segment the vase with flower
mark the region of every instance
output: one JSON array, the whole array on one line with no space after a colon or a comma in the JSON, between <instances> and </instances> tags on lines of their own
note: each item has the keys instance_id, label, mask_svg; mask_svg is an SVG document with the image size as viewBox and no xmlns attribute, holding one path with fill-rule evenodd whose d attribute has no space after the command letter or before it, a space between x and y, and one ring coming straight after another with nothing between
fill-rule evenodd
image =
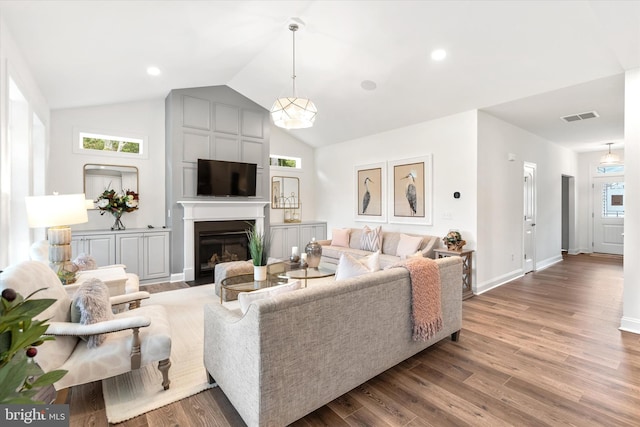
<instances>
[{"instance_id":1,"label":"vase with flower","mask_svg":"<svg viewBox=\"0 0 640 427\"><path fill-rule=\"evenodd\" d=\"M107 189L94 201L100 210L100 214L110 213L114 218L114 223L110 230L125 230L126 228L123 224L121 218L124 212L132 212L138 209L139 203L139 195L135 191L127 190L122 193L117 193L112 189Z\"/></svg>"}]
</instances>

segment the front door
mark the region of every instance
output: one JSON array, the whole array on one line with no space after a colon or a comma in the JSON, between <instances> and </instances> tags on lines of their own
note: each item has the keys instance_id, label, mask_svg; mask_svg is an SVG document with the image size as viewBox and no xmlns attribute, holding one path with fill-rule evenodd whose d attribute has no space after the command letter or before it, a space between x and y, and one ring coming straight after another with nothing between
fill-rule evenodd
<instances>
[{"instance_id":1,"label":"front door","mask_svg":"<svg viewBox=\"0 0 640 427\"><path fill-rule=\"evenodd\" d=\"M535 270L535 242L536 208L536 165L532 163L524 163L524 172L523 191L524 201L523 252L524 254L523 269L524 274Z\"/></svg>"},{"instance_id":2,"label":"front door","mask_svg":"<svg viewBox=\"0 0 640 427\"><path fill-rule=\"evenodd\" d=\"M622 255L624 247L623 237L624 229L624 177L618 177L616 178L595 178L593 186L593 251L598 253L615 254Z\"/></svg>"}]
</instances>

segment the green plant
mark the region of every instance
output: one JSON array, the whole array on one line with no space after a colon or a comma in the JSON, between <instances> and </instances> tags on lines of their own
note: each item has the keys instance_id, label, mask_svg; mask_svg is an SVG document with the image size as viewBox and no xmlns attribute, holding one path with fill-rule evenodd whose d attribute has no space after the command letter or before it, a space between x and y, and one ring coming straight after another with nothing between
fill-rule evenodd
<instances>
[{"instance_id":1,"label":"green plant","mask_svg":"<svg viewBox=\"0 0 640 427\"><path fill-rule=\"evenodd\" d=\"M40 388L51 385L63 377L68 372L64 370L57 370L46 373L32 360L37 354L37 347L45 341L56 339L50 336L43 336L48 327L47 320L34 320L33 317L41 313L54 303L55 299L29 299L42 289L36 291L24 298L12 289L8 288L3 290L0 305L0 404L45 403L33 399Z\"/></svg>"},{"instance_id":2,"label":"green plant","mask_svg":"<svg viewBox=\"0 0 640 427\"><path fill-rule=\"evenodd\" d=\"M262 230L259 230L257 224L253 224L251 228L245 231L247 232L249 252L254 266L266 266L267 262L270 243L270 240Z\"/></svg>"}]
</instances>

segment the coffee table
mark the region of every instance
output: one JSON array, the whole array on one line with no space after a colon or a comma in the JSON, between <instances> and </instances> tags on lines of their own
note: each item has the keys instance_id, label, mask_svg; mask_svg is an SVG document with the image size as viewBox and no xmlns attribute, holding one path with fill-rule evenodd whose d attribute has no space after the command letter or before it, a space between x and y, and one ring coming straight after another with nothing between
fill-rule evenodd
<instances>
[{"instance_id":1,"label":"coffee table","mask_svg":"<svg viewBox=\"0 0 640 427\"><path fill-rule=\"evenodd\" d=\"M258 281L254 280L253 273L230 276L221 281L220 294L220 299L221 303L237 299L237 294L241 292L250 292L265 288L288 283L289 279L304 279L303 287L307 287L307 280L332 276L336 270L325 266L320 266L316 268L297 268L291 269L291 264L287 262L281 262L268 265L267 279L263 281Z\"/></svg>"}]
</instances>

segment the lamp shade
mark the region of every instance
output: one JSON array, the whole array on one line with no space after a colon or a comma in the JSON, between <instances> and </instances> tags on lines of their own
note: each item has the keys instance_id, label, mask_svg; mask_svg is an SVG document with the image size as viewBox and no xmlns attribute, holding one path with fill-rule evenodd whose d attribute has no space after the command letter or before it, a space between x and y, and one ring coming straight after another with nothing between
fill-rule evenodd
<instances>
[{"instance_id":1,"label":"lamp shade","mask_svg":"<svg viewBox=\"0 0 640 427\"><path fill-rule=\"evenodd\" d=\"M28 223L31 228L63 226L88 222L88 217L85 202L85 194L70 194L65 195L31 196L25 197Z\"/></svg>"},{"instance_id":2,"label":"lamp shade","mask_svg":"<svg viewBox=\"0 0 640 427\"><path fill-rule=\"evenodd\" d=\"M300 129L312 127L317 114L317 109L315 105L311 100L303 98L278 98L274 103L271 109L271 114L274 124L280 128L289 129Z\"/></svg>"},{"instance_id":3,"label":"lamp shade","mask_svg":"<svg viewBox=\"0 0 640 427\"><path fill-rule=\"evenodd\" d=\"M611 152L611 145L614 143L607 143L608 147L608 153L603 156L602 157L600 161L601 166L602 165L617 165L621 163L620 157L616 154Z\"/></svg>"}]
</instances>

